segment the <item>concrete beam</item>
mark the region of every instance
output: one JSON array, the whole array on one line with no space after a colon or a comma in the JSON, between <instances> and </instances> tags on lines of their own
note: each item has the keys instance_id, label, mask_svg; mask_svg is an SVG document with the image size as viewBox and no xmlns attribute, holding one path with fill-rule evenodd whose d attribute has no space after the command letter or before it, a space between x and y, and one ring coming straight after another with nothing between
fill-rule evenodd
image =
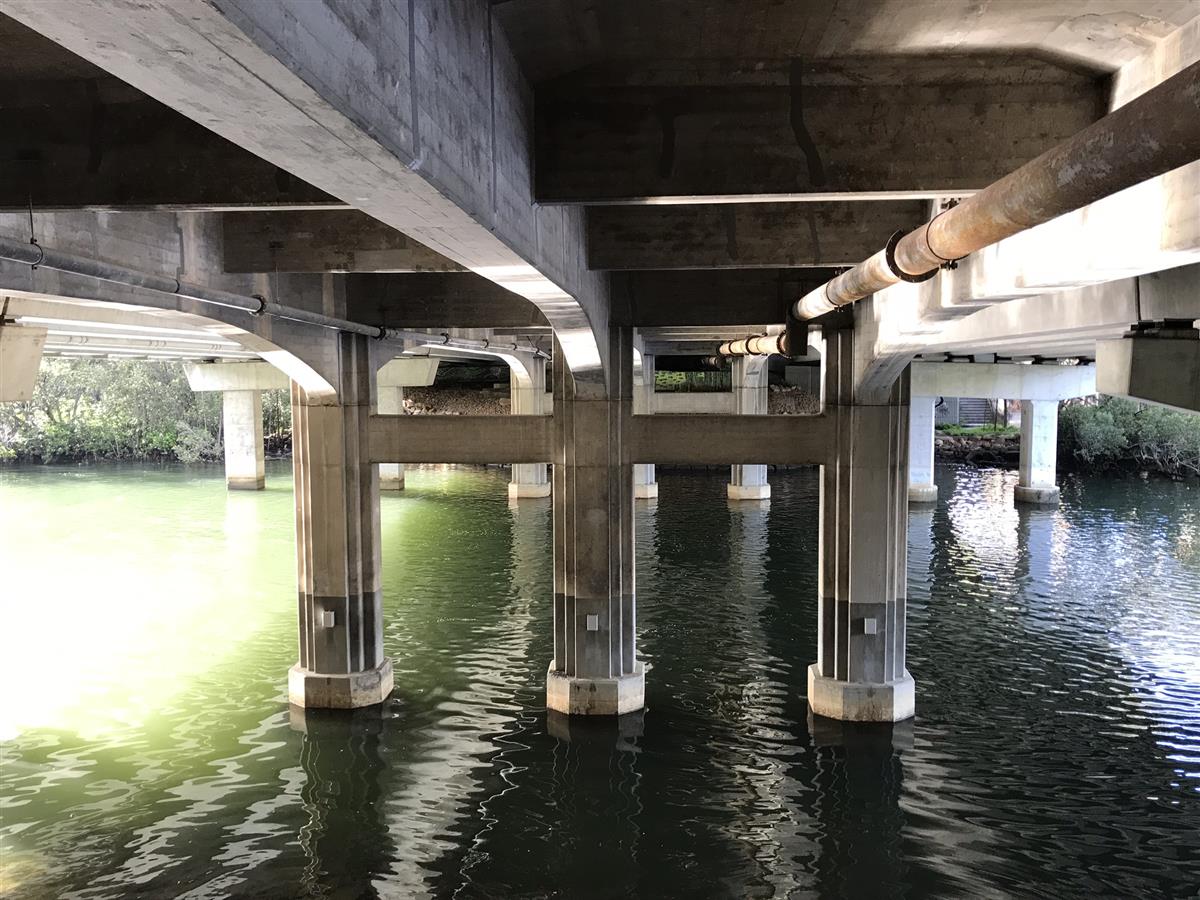
<instances>
[{"instance_id":1,"label":"concrete beam","mask_svg":"<svg viewBox=\"0 0 1200 900\"><path fill-rule=\"evenodd\" d=\"M523 415L491 416L394 416L372 415L369 422L369 456L372 463L543 463L552 460L553 417L548 416Z\"/></svg>"},{"instance_id":2,"label":"concrete beam","mask_svg":"<svg viewBox=\"0 0 1200 900\"><path fill-rule=\"evenodd\" d=\"M914 362L911 367L910 394L915 397L937 397L942 396L1021 400L1062 400L1096 394L1096 367L1087 365L1064 366L1060 365L1032 365L1009 363L994 363L990 364Z\"/></svg>"},{"instance_id":3,"label":"concrete beam","mask_svg":"<svg viewBox=\"0 0 1200 900\"><path fill-rule=\"evenodd\" d=\"M426 387L434 384L439 364L439 359L424 357L422 358L399 358L388 361L377 371L377 386L382 387Z\"/></svg>"},{"instance_id":4,"label":"concrete beam","mask_svg":"<svg viewBox=\"0 0 1200 900\"><path fill-rule=\"evenodd\" d=\"M695 465L772 464L815 465L825 463L834 437L829 419L823 416L717 415L702 414L662 416L650 415L633 416L630 422L629 463L643 463Z\"/></svg>"},{"instance_id":5,"label":"concrete beam","mask_svg":"<svg viewBox=\"0 0 1200 900\"><path fill-rule=\"evenodd\" d=\"M471 272L443 273L425 273L404 275L352 275L347 277L347 303L350 316L357 321L399 328L503 328L546 327L547 319L535 304L495 283Z\"/></svg>"},{"instance_id":6,"label":"concrete beam","mask_svg":"<svg viewBox=\"0 0 1200 900\"><path fill-rule=\"evenodd\" d=\"M1108 98L1104 79L1028 56L1010 53L1004 55L872 57L807 62L787 60L746 64L692 60L619 68L594 68L538 86L535 197L543 203L613 202L653 200L694 202L762 194L764 199L952 195L978 190L1098 119L1106 110Z\"/></svg>"},{"instance_id":7,"label":"concrete beam","mask_svg":"<svg viewBox=\"0 0 1200 900\"><path fill-rule=\"evenodd\" d=\"M389 226L356 210L252 212L227 214L222 217L224 238L224 266L226 272L462 272L462 267Z\"/></svg>"},{"instance_id":8,"label":"concrete beam","mask_svg":"<svg viewBox=\"0 0 1200 900\"><path fill-rule=\"evenodd\" d=\"M1097 346L1097 388L1101 393L1134 399L1191 412L1200 412L1200 332L1192 329L1169 336L1132 336L1116 340L1100 342Z\"/></svg>"},{"instance_id":9,"label":"concrete beam","mask_svg":"<svg viewBox=\"0 0 1200 900\"><path fill-rule=\"evenodd\" d=\"M615 321L641 328L680 326L733 326L774 324L783 322L790 302L822 283L833 270L747 268L715 271L655 271L616 273L612 275Z\"/></svg>"},{"instance_id":10,"label":"concrete beam","mask_svg":"<svg viewBox=\"0 0 1200 900\"><path fill-rule=\"evenodd\" d=\"M42 354L47 332L44 328L6 324L0 324L0 402L30 401L36 385Z\"/></svg>"},{"instance_id":11,"label":"concrete beam","mask_svg":"<svg viewBox=\"0 0 1200 900\"><path fill-rule=\"evenodd\" d=\"M0 210L26 210L31 201L36 209L86 208L96 210L172 209L242 209L266 207L323 207L343 205L340 201L147 96L117 78L104 76L91 79L21 82L18 90L5 90L0 105Z\"/></svg>"},{"instance_id":12,"label":"concrete beam","mask_svg":"<svg viewBox=\"0 0 1200 900\"><path fill-rule=\"evenodd\" d=\"M283 371L266 362L239 362L235 363L184 363L184 369L190 388L194 391L239 391L288 389L290 380Z\"/></svg>"},{"instance_id":13,"label":"concrete beam","mask_svg":"<svg viewBox=\"0 0 1200 900\"><path fill-rule=\"evenodd\" d=\"M582 211L537 208L532 204L531 95L505 37L483 0L458 0L433 6L392 3L349 5L330 0L295 3L224 0L219 4L189 0L185 13L171 0L3 0L3 12L243 148L539 305L554 327L581 391L602 397L610 388L605 334L610 320L605 279L585 270Z\"/></svg>"},{"instance_id":14,"label":"concrete beam","mask_svg":"<svg viewBox=\"0 0 1200 900\"><path fill-rule=\"evenodd\" d=\"M754 267L811 267L852 266L875 253L889 234L897 230L909 231L928 219L928 202L917 200L865 202L741 203L682 205L602 206L588 208L588 260L590 268L617 270L656 269L700 269Z\"/></svg>"}]
</instances>

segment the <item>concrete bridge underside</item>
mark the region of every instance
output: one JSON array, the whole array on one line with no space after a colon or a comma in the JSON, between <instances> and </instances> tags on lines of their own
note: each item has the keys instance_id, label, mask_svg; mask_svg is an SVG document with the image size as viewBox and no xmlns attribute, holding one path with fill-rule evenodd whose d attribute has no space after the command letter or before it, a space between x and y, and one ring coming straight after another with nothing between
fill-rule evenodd
<instances>
[{"instance_id":1,"label":"concrete bridge underside","mask_svg":"<svg viewBox=\"0 0 1200 900\"><path fill-rule=\"evenodd\" d=\"M289 387L293 414L300 650L288 694L300 706L352 707L382 702L394 682L382 645L378 492L403 486L403 462L513 463L512 501L553 504L554 656L548 661L547 706L565 714L621 714L643 707L646 675L637 653L633 502L655 495L655 464L729 464L731 501L765 501L769 463L821 466L818 655L810 670L808 701L818 716L891 722L914 714L916 689L905 665L905 539L907 499L930 500L933 397L959 394L1023 401L1020 501L1054 501L1052 422L1061 398L1102 391L1200 411L1200 145L1182 167L1152 172L1120 191L810 323L806 338L787 319L794 301L905 233L1198 64L1200 7L1194 0L1135 2L856 3L805 5L556 0L342 3L331 0L0 0L0 299L0 399L21 399L43 354L183 359L194 388L225 393L229 486L261 487L260 390ZM820 361L821 412L808 416L766 415L766 357L734 359L728 397L686 412L654 394L656 362L671 356L715 356L722 341L786 333ZM402 416L403 388L430 382L438 357L503 359L512 371L511 416Z\"/></svg>"}]
</instances>

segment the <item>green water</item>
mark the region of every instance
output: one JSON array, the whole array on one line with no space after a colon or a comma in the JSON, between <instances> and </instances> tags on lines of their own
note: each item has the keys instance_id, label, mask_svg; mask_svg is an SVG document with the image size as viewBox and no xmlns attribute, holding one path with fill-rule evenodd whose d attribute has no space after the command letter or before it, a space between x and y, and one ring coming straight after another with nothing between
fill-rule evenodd
<instances>
[{"instance_id":1,"label":"green water","mask_svg":"<svg viewBox=\"0 0 1200 900\"><path fill-rule=\"evenodd\" d=\"M809 723L804 695L805 667L814 657L817 480L813 471L774 472L771 504L728 505L721 475L662 475L660 501L637 508L640 655L649 663L646 713L615 724L548 719L541 694L550 648L550 502L507 502L504 470L421 468L408 473L408 491L382 500L386 652L396 661L396 693L384 708L352 716L295 715L286 707L286 670L296 657L292 501L287 464L270 466L265 493L226 493L219 469L113 467L0 469L0 573L3 577L0 727L0 894L13 897L804 896L1196 896L1200 886L1200 492L1194 484L1086 479L1066 482L1059 511L1015 510L1010 472L944 468L937 510L910 513L909 664L918 686L918 719L893 729Z\"/></svg>"}]
</instances>

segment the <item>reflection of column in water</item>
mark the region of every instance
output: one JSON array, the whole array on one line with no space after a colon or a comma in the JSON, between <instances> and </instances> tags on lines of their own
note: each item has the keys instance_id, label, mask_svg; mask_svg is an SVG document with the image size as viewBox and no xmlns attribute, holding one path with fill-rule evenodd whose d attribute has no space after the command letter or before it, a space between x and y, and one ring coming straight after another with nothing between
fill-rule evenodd
<instances>
[{"instance_id":1,"label":"reflection of column in water","mask_svg":"<svg viewBox=\"0 0 1200 900\"><path fill-rule=\"evenodd\" d=\"M373 894L373 881L386 871L395 851L382 816L382 796L381 777L386 766L380 751L388 722L385 705L353 710L307 710L291 706L291 727L305 734L299 758L307 780L300 795L308 820L298 836L307 861L301 880L307 894L315 896L337 895L364 896Z\"/></svg>"},{"instance_id":2,"label":"reflection of column in water","mask_svg":"<svg viewBox=\"0 0 1200 900\"><path fill-rule=\"evenodd\" d=\"M579 884L603 885L605 896L623 896L637 893L641 832L642 804L639 796L638 743L644 731L644 710L613 717L570 716L547 710L547 732L558 740L553 751L552 782L550 799L561 827L555 830L556 839L574 839L574 846L558 846L559 853L571 858L572 881Z\"/></svg>"},{"instance_id":3,"label":"reflection of column in water","mask_svg":"<svg viewBox=\"0 0 1200 900\"><path fill-rule=\"evenodd\" d=\"M1055 508L1043 508L1023 504L1018 507L1016 581L1026 586L1026 591L1036 596L1048 596L1053 590L1054 531L1060 516Z\"/></svg>"},{"instance_id":4,"label":"reflection of column in water","mask_svg":"<svg viewBox=\"0 0 1200 900\"><path fill-rule=\"evenodd\" d=\"M895 723L851 723L809 716L809 730L817 749L814 810L819 826L821 895L859 897L878 895L881 885L904 884L907 865L902 846L905 816L899 805L904 773L901 751L912 748L912 720Z\"/></svg>"},{"instance_id":5,"label":"reflection of column in water","mask_svg":"<svg viewBox=\"0 0 1200 900\"><path fill-rule=\"evenodd\" d=\"M746 806L744 831L767 838L760 846L773 846L774 852L756 857L768 881L780 897L813 890L809 877L794 861L816 859L819 850L809 816L796 805L798 799L811 793L809 787L800 783L792 774L793 750L796 734L802 734L802 725L787 721L788 686L779 678L785 662L773 656L764 624L772 598L765 585L771 504L765 502L753 503L730 501L730 543L729 584L733 586L732 602L736 603L736 643L745 650L746 684L742 694L737 726L744 735L738 744L751 749L748 757L735 767L735 781L754 800Z\"/></svg>"},{"instance_id":6,"label":"reflection of column in water","mask_svg":"<svg viewBox=\"0 0 1200 900\"><path fill-rule=\"evenodd\" d=\"M928 586L932 576L932 559L934 546L933 527L935 508L932 504L917 504L909 507L908 518L908 544L907 575L910 588L914 580L919 579Z\"/></svg>"},{"instance_id":7,"label":"reflection of column in water","mask_svg":"<svg viewBox=\"0 0 1200 900\"><path fill-rule=\"evenodd\" d=\"M519 502L510 500L509 507L511 521L510 574L511 594L521 606L522 612L527 612L528 602L544 590L550 575L552 546L550 528L551 500L547 498L526 498Z\"/></svg>"}]
</instances>

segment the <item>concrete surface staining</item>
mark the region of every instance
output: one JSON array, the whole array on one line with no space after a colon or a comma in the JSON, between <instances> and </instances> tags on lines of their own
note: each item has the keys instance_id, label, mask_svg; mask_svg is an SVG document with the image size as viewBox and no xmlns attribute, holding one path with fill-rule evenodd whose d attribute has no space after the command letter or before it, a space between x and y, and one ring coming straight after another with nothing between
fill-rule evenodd
<instances>
[{"instance_id":1,"label":"concrete surface staining","mask_svg":"<svg viewBox=\"0 0 1200 900\"><path fill-rule=\"evenodd\" d=\"M750 516L771 496L768 465L821 466L818 647L806 698L817 717L890 723L912 716L920 694L906 668L905 509L939 499L932 457L935 402L946 396L1021 401L1018 504L1057 504L1057 404L1101 391L1193 411L1200 408L1200 11L1195 0L970 3L837 0L819 10L804 4L541 0L366 3L196 0L182 16L173 0L0 0L0 157L0 402L28 399L42 354L185 360L193 389L222 392L227 487L264 489L261 390L291 386L300 656L288 679L290 701L300 707L363 707L383 702L397 677L382 648L379 494L405 488L405 463L510 464L513 506L551 498L554 627L545 706L567 716L617 716L643 709L647 671L637 652L634 502L658 498L657 466L729 466L728 506ZM439 365L470 361L509 366L508 413L409 417L405 389L434 390ZM670 365L729 377L724 391L656 392L655 372ZM817 401L805 415L771 415L771 389L802 375ZM1004 214L950 229L1002 193ZM918 256L931 262L923 275L900 264Z\"/></svg>"}]
</instances>

